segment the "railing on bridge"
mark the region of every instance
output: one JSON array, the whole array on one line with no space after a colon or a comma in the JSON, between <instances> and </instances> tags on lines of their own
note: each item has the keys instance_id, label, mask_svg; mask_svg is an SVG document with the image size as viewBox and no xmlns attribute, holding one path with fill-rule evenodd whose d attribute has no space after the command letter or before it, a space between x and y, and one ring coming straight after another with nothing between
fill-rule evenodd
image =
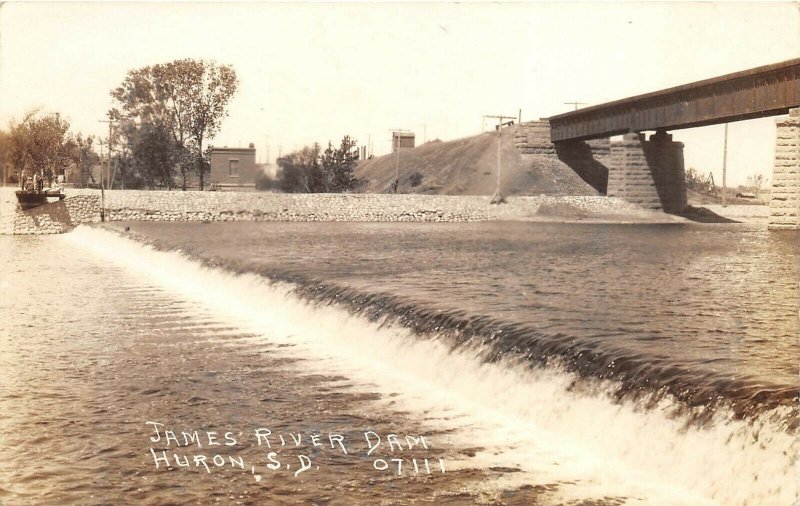
<instances>
[{"instance_id":1,"label":"railing on bridge","mask_svg":"<svg viewBox=\"0 0 800 506\"><path fill-rule=\"evenodd\" d=\"M593 139L632 132L659 130L671 130L785 114L791 108L800 106L800 58L701 81L586 108L576 111L550 117L551 137L553 141Z\"/></svg>"}]
</instances>

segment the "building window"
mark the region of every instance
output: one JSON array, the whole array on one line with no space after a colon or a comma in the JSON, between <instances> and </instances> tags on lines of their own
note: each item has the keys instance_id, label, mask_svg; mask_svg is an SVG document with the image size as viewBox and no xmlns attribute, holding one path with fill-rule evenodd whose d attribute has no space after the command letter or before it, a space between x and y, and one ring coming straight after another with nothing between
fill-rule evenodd
<instances>
[{"instance_id":1,"label":"building window","mask_svg":"<svg viewBox=\"0 0 800 506\"><path fill-rule=\"evenodd\" d=\"M238 177L239 175L239 160L237 159L229 159L229 176L232 177Z\"/></svg>"}]
</instances>

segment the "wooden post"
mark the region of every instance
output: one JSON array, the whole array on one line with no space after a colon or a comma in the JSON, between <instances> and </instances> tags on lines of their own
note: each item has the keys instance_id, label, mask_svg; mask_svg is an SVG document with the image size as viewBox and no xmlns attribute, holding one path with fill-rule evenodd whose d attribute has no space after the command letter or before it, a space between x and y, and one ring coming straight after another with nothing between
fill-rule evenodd
<instances>
[{"instance_id":1,"label":"wooden post","mask_svg":"<svg viewBox=\"0 0 800 506\"><path fill-rule=\"evenodd\" d=\"M726 123L724 129L724 138L723 159L722 174L723 172L722 202L722 206L725 207L727 206L727 188L726 183L727 161L727 154L728 132L728 123Z\"/></svg>"}]
</instances>

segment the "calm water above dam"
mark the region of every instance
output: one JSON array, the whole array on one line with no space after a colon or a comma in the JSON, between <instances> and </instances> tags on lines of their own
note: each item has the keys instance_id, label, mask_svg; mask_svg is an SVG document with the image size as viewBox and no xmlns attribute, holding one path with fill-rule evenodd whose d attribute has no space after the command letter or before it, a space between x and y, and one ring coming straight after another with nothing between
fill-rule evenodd
<instances>
[{"instance_id":1,"label":"calm water above dam","mask_svg":"<svg viewBox=\"0 0 800 506\"><path fill-rule=\"evenodd\" d=\"M82 227L62 237L0 237L3 329L0 350L0 502L11 504L96 503L316 503L693 504L789 504L798 492L795 472L797 445L797 234L777 234L746 226L616 226L513 223L440 224L250 223L200 224L131 223L131 232L154 242L161 252L109 231ZM203 443L158 439L148 422L164 423L160 430L197 431ZM387 434L427 438L429 445L399 450L387 445ZM189 456L190 467L156 468L157 456ZM209 431L234 438L233 445L208 446ZM270 428L273 460L254 430ZM405 468L383 470L377 459L400 458ZM192 459L206 456L210 471ZM226 463L214 468L214 454ZM378 435L383 443L369 452ZM312 433L326 444L312 444Z\"/></svg>"}]
</instances>

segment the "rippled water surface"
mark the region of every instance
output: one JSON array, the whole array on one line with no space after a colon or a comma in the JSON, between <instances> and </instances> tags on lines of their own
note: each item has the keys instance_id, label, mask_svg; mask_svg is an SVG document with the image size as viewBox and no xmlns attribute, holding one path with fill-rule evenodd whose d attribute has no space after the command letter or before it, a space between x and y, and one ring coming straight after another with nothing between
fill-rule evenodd
<instances>
[{"instance_id":1,"label":"rippled water surface","mask_svg":"<svg viewBox=\"0 0 800 506\"><path fill-rule=\"evenodd\" d=\"M508 222L467 224L264 224L242 223L192 225L135 224L134 231L227 265L294 273L340 282L369 291L387 291L443 308L452 308L532 325L544 332L588 337L650 357L663 357L734 376L748 373L762 381L796 385L798 368L798 235L742 226L652 226L576 225Z\"/></svg>"},{"instance_id":2,"label":"rippled water surface","mask_svg":"<svg viewBox=\"0 0 800 506\"><path fill-rule=\"evenodd\" d=\"M2 291L0 310L3 318L0 339L0 504L224 504L371 503L376 499L402 503L413 500L450 502L451 495L469 499L472 494L461 495L487 476L504 472L470 471L397 477L374 470L362 432L418 434L425 428L408 415L389 408L378 409L374 402L380 395L363 388L352 391L349 379L304 367L302 358L278 354L276 350L293 344L265 342L219 318L208 307L183 299L58 237L37 238L0 236ZM248 463L247 470L227 469L207 473L203 467L156 472L149 448L160 450L166 445L150 443L153 432L146 421L157 421L176 431L219 431L233 431L239 442L235 452L229 448L186 448L189 455L239 455ZM261 426L277 433L302 432L307 439L299 449L284 449L280 459L294 466L298 454L314 455L308 449L308 434L323 434L322 441L330 432L345 436L351 456L332 451L317 452L319 468L294 478L292 469L266 473L266 451L247 433ZM449 452L434 431L425 432L437 444L428 451L406 452L409 468L413 457L428 459L435 472L438 459ZM534 499L536 492L521 490L515 495ZM258 465L261 480L256 480L250 464Z\"/></svg>"},{"instance_id":3,"label":"rippled water surface","mask_svg":"<svg viewBox=\"0 0 800 506\"><path fill-rule=\"evenodd\" d=\"M511 223L448 224L286 224L274 223L162 224L131 223L131 233L157 243L163 254L107 231L83 228L61 237L0 237L0 503L15 504L378 504L787 504L797 496L796 466L797 316L797 234L776 234L748 226L600 226ZM309 454L316 467L294 478L292 468L268 473L265 448L247 435L257 427L269 427L274 434L306 433L303 445L279 447L282 465ZM152 450L243 457L248 468L155 470ZM149 420L177 430L232 432L238 444L219 448L154 444ZM673 404L705 404L708 392L748 401L748 418L719 409L699 427L674 416ZM363 433L427 435L432 447L396 453L386 446L369 456ZM620 380L642 390L680 385L696 389L678 402L663 396L657 405L615 397ZM542 367L532 354L546 353L592 362L630 371L628 375L605 374L589 367ZM314 448L308 434L343 435L350 453ZM375 470L375 457L401 457L406 464L403 475ZM447 473L410 473L412 459L446 462ZM594 387L575 388L576 373L599 380ZM520 356L536 367L517 364ZM170 252L179 248L193 259Z\"/></svg>"}]
</instances>

